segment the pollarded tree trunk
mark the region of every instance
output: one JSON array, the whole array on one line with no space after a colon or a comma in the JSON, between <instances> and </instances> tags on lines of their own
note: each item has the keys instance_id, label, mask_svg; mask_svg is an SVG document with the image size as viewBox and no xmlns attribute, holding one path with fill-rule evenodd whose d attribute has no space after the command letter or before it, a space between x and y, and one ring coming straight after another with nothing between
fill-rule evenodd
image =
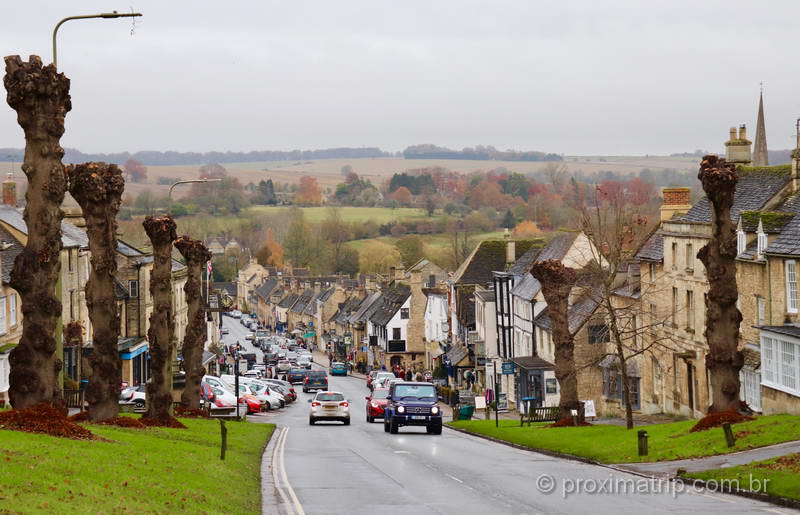
<instances>
[{"instance_id":1,"label":"pollarded tree trunk","mask_svg":"<svg viewBox=\"0 0 800 515\"><path fill-rule=\"evenodd\" d=\"M200 409L200 383L206 371L202 365L202 356L207 333L205 314L202 303L202 287L201 278L207 262L211 260L211 253L201 241L195 240L187 236L182 236L175 242L175 246L185 259L188 270L187 280L184 287L188 309L186 333L184 337L182 352L183 362L186 375L186 385L181 397L181 402L186 409Z\"/></svg>"},{"instance_id":2,"label":"pollarded tree trunk","mask_svg":"<svg viewBox=\"0 0 800 515\"><path fill-rule=\"evenodd\" d=\"M92 372L86 396L91 420L102 421L114 418L118 415L119 388L122 381L121 368L122 364L118 350L118 340L120 332L120 322L115 292L116 258L116 219L124 189L123 173L115 164L97 163L87 163L68 167L69 191L81 207L86 222L91 258L92 271L85 287L86 296L93 333L93 352L90 358Z\"/></svg>"},{"instance_id":3,"label":"pollarded tree trunk","mask_svg":"<svg viewBox=\"0 0 800 515\"><path fill-rule=\"evenodd\" d=\"M565 267L559 260L545 260L532 265L531 274L542 284L542 292L545 298L550 319L553 339L555 347L555 374L560 387L560 420L572 420L572 410L577 410L579 406L576 369L574 357L574 341L568 322L569 295L577 279L575 270Z\"/></svg>"},{"instance_id":4,"label":"pollarded tree trunk","mask_svg":"<svg viewBox=\"0 0 800 515\"><path fill-rule=\"evenodd\" d=\"M151 273L150 288L154 303L148 334L150 350L150 379L147 385L147 411L142 417L158 421L165 421L171 418L172 396L172 377L170 365L173 353L172 342L174 331L174 317L172 301L171 260L172 243L176 238L176 224L169 215L157 217L148 216L142 224L153 246L154 266Z\"/></svg>"},{"instance_id":5,"label":"pollarded tree trunk","mask_svg":"<svg viewBox=\"0 0 800 515\"><path fill-rule=\"evenodd\" d=\"M738 294L735 260L737 254L736 227L731 217L731 209L738 179L735 166L714 155L703 157L698 177L712 206L712 235L708 244L699 250L697 256L705 266L709 283L709 290L706 302L706 325L705 336L709 346L709 353L706 360L710 373L712 403L708 412L738 411L740 407L740 385L739 374L744 362L743 353L738 350L739 328L742 317L736 305Z\"/></svg>"},{"instance_id":6,"label":"pollarded tree trunk","mask_svg":"<svg viewBox=\"0 0 800 515\"><path fill-rule=\"evenodd\" d=\"M20 294L23 317L23 332L19 343L10 356L11 371L9 397L14 408L21 409L43 402L61 402L62 388L57 379L62 366L62 356L55 356L56 344L55 335L57 322L62 310L61 300L54 296L60 270L62 204L66 188L66 179L62 162L64 151L60 144L60 138L64 132L64 119L71 106L69 93L70 81L63 74L59 74L53 65L43 66L40 57L32 55L26 63L17 56L5 56L6 72L4 79L8 105L17 112L17 121L25 132L26 144L24 161L22 168L28 180L24 216L28 233L24 250L16 259L11 275L11 286Z\"/></svg>"}]
</instances>

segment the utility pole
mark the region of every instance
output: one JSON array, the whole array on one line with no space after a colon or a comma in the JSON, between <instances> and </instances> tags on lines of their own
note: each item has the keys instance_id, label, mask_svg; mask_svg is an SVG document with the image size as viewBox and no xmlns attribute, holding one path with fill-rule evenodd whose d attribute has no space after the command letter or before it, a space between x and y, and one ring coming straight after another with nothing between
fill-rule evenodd
<instances>
[{"instance_id":1,"label":"utility pole","mask_svg":"<svg viewBox=\"0 0 800 515\"><path fill-rule=\"evenodd\" d=\"M112 19L126 17L139 17L143 15L140 13L119 13L116 11L109 13L104 13L85 15L80 15L67 17L59 21L56 25L53 31L52 38L53 65L57 68L57 34L59 29L65 22L73 20L98 18L105 19Z\"/></svg>"}]
</instances>

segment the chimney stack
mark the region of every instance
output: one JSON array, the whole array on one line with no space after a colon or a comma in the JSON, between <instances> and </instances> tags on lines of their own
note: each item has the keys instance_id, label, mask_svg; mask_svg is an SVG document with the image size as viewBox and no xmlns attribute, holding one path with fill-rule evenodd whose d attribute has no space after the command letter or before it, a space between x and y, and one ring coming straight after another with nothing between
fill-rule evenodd
<instances>
[{"instance_id":1,"label":"chimney stack","mask_svg":"<svg viewBox=\"0 0 800 515\"><path fill-rule=\"evenodd\" d=\"M729 131L729 141L732 141L737 139L737 132L736 127L731 127Z\"/></svg>"},{"instance_id":2,"label":"chimney stack","mask_svg":"<svg viewBox=\"0 0 800 515\"><path fill-rule=\"evenodd\" d=\"M516 254L515 241L510 239L511 238L506 237L506 263L509 265L513 264L516 260Z\"/></svg>"},{"instance_id":3,"label":"chimney stack","mask_svg":"<svg viewBox=\"0 0 800 515\"><path fill-rule=\"evenodd\" d=\"M3 204L9 206L16 207L17 203L16 188L16 183L13 178L13 174L8 172L6 180L3 183L2 188Z\"/></svg>"},{"instance_id":4,"label":"chimney stack","mask_svg":"<svg viewBox=\"0 0 800 515\"><path fill-rule=\"evenodd\" d=\"M660 217L661 221L669 220L676 214L685 214L691 207L691 189L687 187L679 187L677 188L662 188L662 195L663 199L660 211Z\"/></svg>"},{"instance_id":5,"label":"chimney stack","mask_svg":"<svg viewBox=\"0 0 800 515\"><path fill-rule=\"evenodd\" d=\"M750 165L752 161L751 152L751 148L752 142L746 139L746 126L742 124L737 135L735 127L730 129L730 139L725 142L726 152L725 158L727 162L735 164Z\"/></svg>"},{"instance_id":6,"label":"chimney stack","mask_svg":"<svg viewBox=\"0 0 800 515\"><path fill-rule=\"evenodd\" d=\"M741 140L745 140L747 139L746 134L746 126L745 124L741 124L739 128L739 139Z\"/></svg>"}]
</instances>

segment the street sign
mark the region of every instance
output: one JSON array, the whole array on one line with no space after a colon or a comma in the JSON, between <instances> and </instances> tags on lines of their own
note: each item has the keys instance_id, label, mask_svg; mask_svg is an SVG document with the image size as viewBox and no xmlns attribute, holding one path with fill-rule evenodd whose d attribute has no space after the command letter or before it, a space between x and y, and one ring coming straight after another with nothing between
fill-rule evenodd
<instances>
[{"instance_id":1,"label":"street sign","mask_svg":"<svg viewBox=\"0 0 800 515\"><path fill-rule=\"evenodd\" d=\"M502 374L505 375L513 375L515 372L516 368L516 364L514 362L508 361L510 362L503 362L502 365Z\"/></svg>"},{"instance_id":2,"label":"street sign","mask_svg":"<svg viewBox=\"0 0 800 515\"><path fill-rule=\"evenodd\" d=\"M239 372L242 373L248 370L248 361L245 359L241 360L239 360Z\"/></svg>"}]
</instances>

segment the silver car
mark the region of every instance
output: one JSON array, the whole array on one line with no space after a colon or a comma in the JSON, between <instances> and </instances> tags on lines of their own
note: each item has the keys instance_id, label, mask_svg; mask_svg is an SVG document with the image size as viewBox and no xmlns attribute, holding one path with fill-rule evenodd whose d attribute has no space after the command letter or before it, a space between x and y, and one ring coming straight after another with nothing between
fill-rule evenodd
<instances>
[{"instance_id":1,"label":"silver car","mask_svg":"<svg viewBox=\"0 0 800 515\"><path fill-rule=\"evenodd\" d=\"M309 424L313 425L318 421L341 421L346 425L350 425L350 420L349 403L341 392L329 391L317 392L314 398L309 400L310 405Z\"/></svg>"}]
</instances>

